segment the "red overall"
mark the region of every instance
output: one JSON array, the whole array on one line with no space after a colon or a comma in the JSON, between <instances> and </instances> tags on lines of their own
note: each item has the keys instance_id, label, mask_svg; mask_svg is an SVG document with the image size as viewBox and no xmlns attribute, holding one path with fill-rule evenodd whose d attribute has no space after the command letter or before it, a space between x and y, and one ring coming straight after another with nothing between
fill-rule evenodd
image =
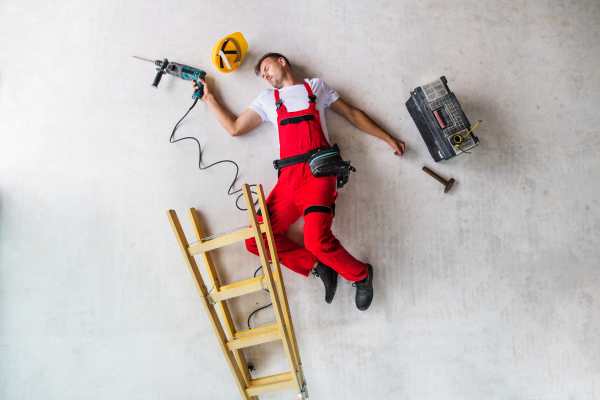
<instances>
[{"instance_id":1,"label":"red overall","mask_svg":"<svg viewBox=\"0 0 600 400\"><path fill-rule=\"evenodd\" d=\"M338 272L342 277L350 281L358 281L367 276L368 272L365 264L357 260L344 248L331 232L333 213L332 208L337 197L336 186L336 176L314 177L307 163L305 162L282 168L278 181L266 201L270 216L278 253L283 265L300 274L307 276L317 259ZM308 83L304 83L310 100L308 109L289 113L279 97L279 90L274 90L277 107L280 148L280 158L286 158L306 153L310 150L329 145L322 130L319 113L315 103L316 99ZM288 229L300 216L304 216L304 248L284 236ZM246 240L246 248L254 254L259 255L255 238ZM291 121L287 118L308 116L314 119Z\"/></svg>"}]
</instances>

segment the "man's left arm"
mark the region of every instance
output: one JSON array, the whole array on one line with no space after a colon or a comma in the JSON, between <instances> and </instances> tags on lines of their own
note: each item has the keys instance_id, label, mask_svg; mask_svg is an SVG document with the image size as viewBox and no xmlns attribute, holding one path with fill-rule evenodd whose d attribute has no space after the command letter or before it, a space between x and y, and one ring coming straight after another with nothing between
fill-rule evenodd
<instances>
[{"instance_id":1,"label":"man's left arm","mask_svg":"<svg viewBox=\"0 0 600 400\"><path fill-rule=\"evenodd\" d=\"M401 156L405 153L405 146L404 142L394 138L377 125L372 119L361 110L350 105L340 98L339 98L330 105L331 109L345 118L352 124L362 131L384 140L395 150L394 155Z\"/></svg>"}]
</instances>

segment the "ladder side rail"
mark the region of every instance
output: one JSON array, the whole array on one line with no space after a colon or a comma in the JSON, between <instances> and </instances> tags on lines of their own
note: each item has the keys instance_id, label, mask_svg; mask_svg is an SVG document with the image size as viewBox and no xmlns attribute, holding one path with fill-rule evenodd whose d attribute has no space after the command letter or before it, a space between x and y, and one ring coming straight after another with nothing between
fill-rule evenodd
<instances>
[{"instance_id":1,"label":"ladder side rail","mask_svg":"<svg viewBox=\"0 0 600 400\"><path fill-rule=\"evenodd\" d=\"M202 302L211 322L211 324L216 335L220 346L225 356L227 362L231 370L237 386L242 396L246 400L252 399L246 392L246 386L244 377L232 352L228 351L226 346L227 338L224 332L215 309L207 300L207 291L195 261L188 251L188 243L177 216L174 210L168 210L167 215L185 260L201 298Z\"/></svg>"},{"instance_id":2,"label":"ladder side rail","mask_svg":"<svg viewBox=\"0 0 600 400\"><path fill-rule=\"evenodd\" d=\"M209 251L202 253L202 257L208 273L209 278L214 285L214 291L217 292L221 289L221 284L211 255ZM224 324L229 338L233 338L235 334L235 326L228 306L226 301L219 301L218 306L221 314L223 318ZM240 369L244 377L244 381L247 387L251 380L251 376L245 356L242 349L236 349L234 352ZM205 237L202 226L199 219L198 214L195 208L190 208L188 211L197 241ZM258 400L258 398L252 395L252 400Z\"/></svg>"},{"instance_id":3,"label":"ladder side rail","mask_svg":"<svg viewBox=\"0 0 600 400\"><path fill-rule=\"evenodd\" d=\"M271 253L271 258L273 265L273 274L278 287L277 289L282 307L283 314L287 322L286 326L291 343L293 352L297 366L301 365L301 361L298 347L286 293L284 282L282 276L275 240L270 221L270 218L263 218L263 226L265 226L266 235ZM263 211L267 209L265 197L262 185L257 186L257 192L260 206ZM298 371L301 376L301 380L300 384L306 380L300 367Z\"/></svg>"},{"instance_id":4,"label":"ladder side rail","mask_svg":"<svg viewBox=\"0 0 600 400\"><path fill-rule=\"evenodd\" d=\"M255 231L255 238L267 283L270 289L270 295L273 305L273 307L277 321L280 328L282 341L292 376L292 381L294 388L298 394L302 394L302 384L299 380L296 371L300 371L293 352L287 329L287 321L284 317L281 308L279 297L271 271L270 264L262 232L259 225L257 216L250 190L249 185L243 184L243 191L248 212L252 226ZM263 221L268 220L268 213L264 211ZM262 223L270 232L268 224ZM262 188L262 185L257 185L257 188Z\"/></svg>"}]
</instances>

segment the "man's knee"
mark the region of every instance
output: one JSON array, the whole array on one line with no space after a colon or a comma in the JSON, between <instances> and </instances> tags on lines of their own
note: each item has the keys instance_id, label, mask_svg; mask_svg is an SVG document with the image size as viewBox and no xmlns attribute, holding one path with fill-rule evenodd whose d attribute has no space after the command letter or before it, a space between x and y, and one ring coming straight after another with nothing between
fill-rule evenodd
<instances>
[{"instance_id":1,"label":"man's knee","mask_svg":"<svg viewBox=\"0 0 600 400\"><path fill-rule=\"evenodd\" d=\"M318 235L314 232L309 233L305 234L304 241L305 248L310 252L316 255L323 248L323 244L322 240L321 235Z\"/></svg>"},{"instance_id":2,"label":"man's knee","mask_svg":"<svg viewBox=\"0 0 600 400\"><path fill-rule=\"evenodd\" d=\"M246 238L245 243L247 250L254 254L258 255L259 254L258 250L258 246L254 237L248 239L247 240ZM263 240L265 244L265 245L268 249L268 241L266 235L266 233L263 233ZM275 235L275 239L277 239L277 235Z\"/></svg>"},{"instance_id":3,"label":"man's knee","mask_svg":"<svg viewBox=\"0 0 600 400\"><path fill-rule=\"evenodd\" d=\"M253 238L246 239L245 242L246 247L248 251L254 254L258 254L256 241L255 238L251 237Z\"/></svg>"},{"instance_id":4,"label":"man's knee","mask_svg":"<svg viewBox=\"0 0 600 400\"><path fill-rule=\"evenodd\" d=\"M327 249L331 244L334 239L333 235L331 231L332 213L331 208L322 206L312 206L306 209L308 210L312 207L318 211L305 212L304 244L307 250L314 254Z\"/></svg>"}]
</instances>

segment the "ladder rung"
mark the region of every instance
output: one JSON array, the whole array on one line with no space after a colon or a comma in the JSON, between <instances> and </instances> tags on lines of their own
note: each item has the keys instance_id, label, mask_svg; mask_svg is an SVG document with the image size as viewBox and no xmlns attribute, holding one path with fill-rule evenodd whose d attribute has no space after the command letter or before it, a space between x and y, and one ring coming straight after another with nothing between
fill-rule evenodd
<instances>
[{"instance_id":1,"label":"ladder rung","mask_svg":"<svg viewBox=\"0 0 600 400\"><path fill-rule=\"evenodd\" d=\"M267 393L293 388L292 376L290 372L279 374L251 380L247 388L246 389L246 393L250 396L256 396Z\"/></svg>"},{"instance_id":2,"label":"ladder rung","mask_svg":"<svg viewBox=\"0 0 600 400\"><path fill-rule=\"evenodd\" d=\"M248 239L254 236L254 233L252 227L222 236L203 242L188 247L189 254L193 256L231 244L244 240ZM260 228L262 233L266 232L266 228L264 224L260 224Z\"/></svg>"},{"instance_id":3,"label":"ladder rung","mask_svg":"<svg viewBox=\"0 0 600 400\"><path fill-rule=\"evenodd\" d=\"M210 298L215 302L218 302L247 294L262 290L266 288L266 281L264 280L264 276L259 276L254 278L238 282L233 284L222 286L217 292L210 294Z\"/></svg>"},{"instance_id":4,"label":"ladder rung","mask_svg":"<svg viewBox=\"0 0 600 400\"><path fill-rule=\"evenodd\" d=\"M238 331L235 331L234 336L234 337L247 336L247 335L273 329L274 328L278 328L278 322L274 322L266 325L262 325L251 329L246 329Z\"/></svg>"},{"instance_id":5,"label":"ladder rung","mask_svg":"<svg viewBox=\"0 0 600 400\"><path fill-rule=\"evenodd\" d=\"M243 331L236 332L233 338L226 343L226 346L229 351L248 347L281 339L281 334L277 323L273 323L271 324Z\"/></svg>"}]
</instances>

